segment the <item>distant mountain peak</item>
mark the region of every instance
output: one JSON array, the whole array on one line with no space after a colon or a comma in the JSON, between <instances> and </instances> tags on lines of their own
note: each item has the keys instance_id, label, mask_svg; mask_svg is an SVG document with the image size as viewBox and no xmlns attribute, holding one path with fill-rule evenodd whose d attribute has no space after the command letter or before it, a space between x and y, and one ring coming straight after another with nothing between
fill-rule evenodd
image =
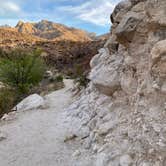
<instances>
[{"instance_id":1,"label":"distant mountain peak","mask_svg":"<svg viewBox=\"0 0 166 166\"><path fill-rule=\"evenodd\" d=\"M25 23L21 20L19 20L16 26L16 27L21 25Z\"/></svg>"},{"instance_id":2,"label":"distant mountain peak","mask_svg":"<svg viewBox=\"0 0 166 166\"><path fill-rule=\"evenodd\" d=\"M29 34L42 38L50 40L63 40L80 41L87 41L91 40L91 39L87 32L79 29L69 27L65 25L57 23L52 22L48 20L41 20L40 22L34 23L19 21L15 27L17 31L22 33Z\"/></svg>"}]
</instances>

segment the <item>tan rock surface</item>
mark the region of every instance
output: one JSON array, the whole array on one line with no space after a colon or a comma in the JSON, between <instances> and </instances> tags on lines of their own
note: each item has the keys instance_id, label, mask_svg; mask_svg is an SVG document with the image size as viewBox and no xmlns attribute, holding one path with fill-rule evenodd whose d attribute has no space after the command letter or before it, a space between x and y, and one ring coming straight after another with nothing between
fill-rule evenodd
<instances>
[{"instance_id":1,"label":"tan rock surface","mask_svg":"<svg viewBox=\"0 0 166 166\"><path fill-rule=\"evenodd\" d=\"M68 110L73 118L72 124L79 123L79 128L89 126L90 130L90 135L94 134L91 145L91 149L102 149L102 152L98 150L96 165L107 166L134 166L136 165L141 166L145 165L152 166L162 166L166 165L166 120L165 122L166 114L165 110L166 100L166 49L165 41L166 39L166 27L165 23L166 15L166 1L160 0L126 0L117 5L111 17L113 23L110 36L103 49L91 60L91 70L89 78L91 79L89 86L77 101ZM76 128L72 133L77 133ZM86 119L86 125L83 123ZM81 114L83 116L77 116Z\"/></svg>"}]
</instances>

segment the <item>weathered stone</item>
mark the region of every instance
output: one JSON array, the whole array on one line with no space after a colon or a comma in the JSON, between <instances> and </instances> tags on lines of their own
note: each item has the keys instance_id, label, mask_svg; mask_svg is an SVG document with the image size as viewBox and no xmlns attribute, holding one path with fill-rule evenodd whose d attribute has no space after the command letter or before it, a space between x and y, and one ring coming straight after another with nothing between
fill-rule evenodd
<instances>
[{"instance_id":1,"label":"weathered stone","mask_svg":"<svg viewBox=\"0 0 166 166\"><path fill-rule=\"evenodd\" d=\"M131 42L134 36L135 32L136 29L142 18L140 15L134 12L128 12L123 18L120 23L117 27L115 32L117 36L117 40L122 44L126 46Z\"/></svg>"},{"instance_id":2,"label":"weathered stone","mask_svg":"<svg viewBox=\"0 0 166 166\"><path fill-rule=\"evenodd\" d=\"M85 113L91 115L91 111L96 113L94 117L90 116L90 121L86 124L78 126L79 129L86 126L90 127L90 132L94 134L92 146L90 148L94 152L97 158L95 166L128 166L137 165L142 166L147 165L154 165L158 166L166 164L164 155L166 144L166 126L165 117L166 103L166 55L166 39L165 18L166 1L160 0L131 0L125 1L117 5L111 16L113 24L111 30L110 36L104 47L91 61L91 70L89 77L91 82L85 91L80 97L78 107L73 109L73 112L81 111L80 124L82 118ZM87 138L90 137L90 133Z\"/></svg>"},{"instance_id":3,"label":"weathered stone","mask_svg":"<svg viewBox=\"0 0 166 166\"><path fill-rule=\"evenodd\" d=\"M92 144L92 141L89 137L85 139L87 140L84 141L84 145L83 145L85 149L90 149Z\"/></svg>"},{"instance_id":4,"label":"weathered stone","mask_svg":"<svg viewBox=\"0 0 166 166\"><path fill-rule=\"evenodd\" d=\"M164 17L165 13L166 5L165 1L161 0L147 0L146 7L146 11L149 18L149 22L152 27L153 25L158 27L162 26L166 26L166 18Z\"/></svg>"},{"instance_id":5,"label":"weathered stone","mask_svg":"<svg viewBox=\"0 0 166 166\"><path fill-rule=\"evenodd\" d=\"M120 166L131 166L132 162L132 158L128 155L124 155L120 157Z\"/></svg>"},{"instance_id":6,"label":"weathered stone","mask_svg":"<svg viewBox=\"0 0 166 166\"><path fill-rule=\"evenodd\" d=\"M152 61L154 65L157 61L161 60L162 56L164 59L164 55L166 58L166 40L161 40L163 41L160 41L153 46L155 47L153 47L151 52L152 60Z\"/></svg>"},{"instance_id":7,"label":"weathered stone","mask_svg":"<svg viewBox=\"0 0 166 166\"><path fill-rule=\"evenodd\" d=\"M132 6L131 2L129 0L125 0L125 1L120 2L115 8L112 14L111 15L111 19L112 23L119 22L123 16L123 15L127 13Z\"/></svg>"},{"instance_id":8,"label":"weathered stone","mask_svg":"<svg viewBox=\"0 0 166 166\"><path fill-rule=\"evenodd\" d=\"M44 106L45 103L43 98L40 96L36 94L34 94L29 96L23 100L13 108L13 110L20 111L25 111L39 108L40 107Z\"/></svg>"},{"instance_id":9,"label":"weathered stone","mask_svg":"<svg viewBox=\"0 0 166 166\"><path fill-rule=\"evenodd\" d=\"M136 92L138 83L137 82L136 78L134 78L134 73L131 69L131 71L127 71L126 73L122 74L121 81L121 87L125 93L126 92L128 94L132 94Z\"/></svg>"},{"instance_id":10,"label":"weathered stone","mask_svg":"<svg viewBox=\"0 0 166 166\"><path fill-rule=\"evenodd\" d=\"M1 119L2 120L6 120L10 117L9 116L8 114L4 114Z\"/></svg>"},{"instance_id":11,"label":"weathered stone","mask_svg":"<svg viewBox=\"0 0 166 166\"><path fill-rule=\"evenodd\" d=\"M99 64L93 68L91 72L89 77L90 79L97 88L103 93L109 95L113 94L116 90L120 88L120 74L119 74L122 63L123 57L115 55L112 55L109 60L109 53L108 50L105 50L104 54L100 55L103 57ZM108 60L105 61L104 59L108 59ZM93 62L93 59L92 60Z\"/></svg>"},{"instance_id":12,"label":"weathered stone","mask_svg":"<svg viewBox=\"0 0 166 166\"><path fill-rule=\"evenodd\" d=\"M72 155L73 157L77 157L81 155L81 154L80 150L76 150Z\"/></svg>"},{"instance_id":13,"label":"weathered stone","mask_svg":"<svg viewBox=\"0 0 166 166\"><path fill-rule=\"evenodd\" d=\"M81 138L82 139L87 138L89 136L90 132L89 127L85 126L86 127L83 127L77 130L75 133L76 136Z\"/></svg>"},{"instance_id":14,"label":"weathered stone","mask_svg":"<svg viewBox=\"0 0 166 166\"><path fill-rule=\"evenodd\" d=\"M7 134L3 132L0 131L0 142L6 139L7 139Z\"/></svg>"},{"instance_id":15,"label":"weathered stone","mask_svg":"<svg viewBox=\"0 0 166 166\"><path fill-rule=\"evenodd\" d=\"M98 131L99 135L103 135L108 134L109 131L114 128L117 123L117 121L110 121L105 123L101 125L100 124Z\"/></svg>"},{"instance_id":16,"label":"weathered stone","mask_svg":"<svg viewBox=\"0 0 166 166\"><path fill-rule=\"evenodd\" d=\"M98 153L97 159L95 165L98 166L106 166L107 165L106 161L107 159L107 155L104 153L100 153L99 155Z\"/></svg>"},{"instance_id":17,"label":"weathered stone","mask_svg":"<svg viewBox=\"0 0 166 166\"><path fill-rule=\"evenodd\" d=\"M102 54L106 54L105 49L100 49L99 52L99 54L95 55L90 62L91 69L92 68L94 67L97 66L100 61L101 57Z\"/></svg>"}]
</instances>

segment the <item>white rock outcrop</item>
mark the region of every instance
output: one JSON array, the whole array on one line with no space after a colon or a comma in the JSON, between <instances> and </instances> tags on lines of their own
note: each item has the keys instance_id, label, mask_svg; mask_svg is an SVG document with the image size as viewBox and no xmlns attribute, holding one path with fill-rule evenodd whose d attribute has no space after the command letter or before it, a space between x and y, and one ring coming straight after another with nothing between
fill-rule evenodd
<instances>
[{"instance_id":1,"label":"white rock outcrop","mask_svg":"<svg viewBox=\"0 0 166 166\"><path fill-rule=\"evenodd\" d=\"M37 94L33 94L29 96L23 100L13 108L13 110L20 111L25 111L29 110L36 109L45 105L45 103L43 97L42 97Z\"/></svg>"},{"instance_id":2,"label":"white rock outcrop","mask_svg":"<svg viewBox=\"0 0 166 166\"><path fill-rule=\"evenodd\" d=\"M90 139L90 148L96 155L96 165L105 166L141 166L145 165L152 166L162 166L166 165L166 95L166 19L166 0L126 0L117 5L111 16L112 26L110 36L104 47L99 52L91 61L91 71L89 75L90 83L86 90L82 94L67 110L68 116L72 117L72 121L70 127L71 132L82 139L79 135L83 132L86 127L88 131L83 139L83 143Z\"/></svg>"}]
</instances>

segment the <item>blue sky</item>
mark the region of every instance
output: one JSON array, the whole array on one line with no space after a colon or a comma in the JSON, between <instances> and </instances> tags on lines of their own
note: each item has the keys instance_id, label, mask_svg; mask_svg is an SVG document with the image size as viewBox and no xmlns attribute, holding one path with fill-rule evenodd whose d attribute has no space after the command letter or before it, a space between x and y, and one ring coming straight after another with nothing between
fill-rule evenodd
<instances>
[{"instance_id":1,"label":"blue sky","mask_svg":"<svg viewBox=\"0 0 166 166\"><path fill-rule=\"evenodd\" d=\"M108 32L109 32L110 24L110 14L112 11L114 7L120 0L0 0L0 25L8 24L13 26L17 25L16 24L19 20L26 21L34 22L39 21L45 19L59 23L66 24L66 25L79 28L84 29L90 32L95 32L98 34L102 34Z\"/></svg>"}]
</instances>

